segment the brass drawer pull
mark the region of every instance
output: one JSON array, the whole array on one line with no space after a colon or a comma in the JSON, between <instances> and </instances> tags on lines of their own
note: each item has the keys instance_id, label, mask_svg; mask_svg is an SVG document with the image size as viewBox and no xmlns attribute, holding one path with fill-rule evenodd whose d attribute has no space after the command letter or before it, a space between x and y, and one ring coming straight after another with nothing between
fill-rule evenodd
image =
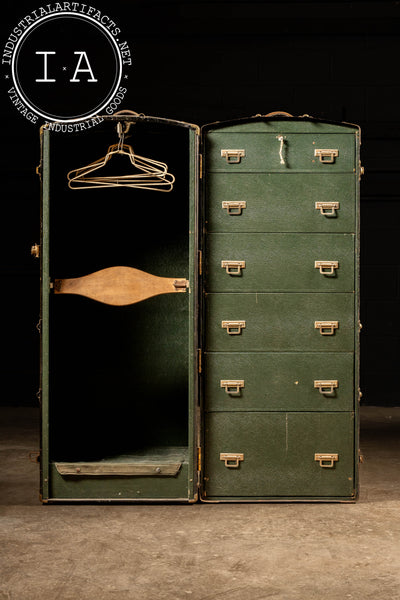
<instances>
[{"instance_id":1,"label":"brass drawer pull","mask_svg":"<svg viewBox=\"0 0 400 600\"><path fill-rule=\"evenodd\" d=\"M319 157L320 162L326 164L331 164L335 162L335 158L339 156L339 150L337 149L315 149L314 155L315 157Z\"/></svg>"},{"instance_id":2,"label":"brass drawer pull","mask_svg":"<svg viewBox=\"0 0 400 600\"><path fill-rule=\"evenodd\" d=\"M315 209L320 211L321 214L328 217L332 216L336 216L336 212L340 207L340 203L338 202L324 202L318 201L316 202L315 203Z\"/></svg>"},{"instance_id":3,"label":"brass drawer pull","mask_svg":"<svg viewBox=\"0 0 400 600\"><path fill-rule=\"evenodd\" d=\"M315 380L314 383L314 388L320 389L319 390L319 392L324 395L333 395L336 388L338 388L338 381L336 380Z\"/></svg>"},{"instance_id":4,"label":"brass drawer pull","mask_svg":"<svg viewBox=\"0 0 400 600\"><path fill-rule=\"evenodd\" d=\"M241 334L241 330L246 327L246 322L244 321L222 321L221 326L226 329L228 334L231 335L236 335Z\"/></svg>"},{"instance_id":5,"label":"brass drawer pull","mask_svg":"<svg viewBox=\"0 0 400 600\"><path fill-rule=\"evenodd\" d=\"M244 454L242 453L220 453L220 460L224 462L226 467L231 468L238 468L241 461L244 461Z\"/></svg>"},{"instance_id":6,"label":"brass drawer pull","mask_svg":"<svg viewBox=\"0 0 400 600\"><path fill-rule=\"evenodd\" d=\"M319 329L321 335L333 335L335 331L339 326L339 322L337 321L315 321L314 325L316 329Z\"/></svg>"},{"instance_id":7,"label":"brass drawer pull","mask_svg":"<svg viewBox=\"0 0 400 600\"><path fill-rule=\"evenodd\" d=\"M335 275L335 271L339 266L339 265L338 261L315 261L314 267L319 269L319 272L323 275Z\"/></svg>"},{"instance_id":8,"label":"brass drawer pull","mask_svg":"<svg viewBox=\"0 0 400 600\"><path fill-rule=\"evenodd\" d=\"M339 455L336 453L316 453L314 457L315 461L319 462L320 467L327 468L332 468L336 465L335 464L339 459Z\"/></svg>"},{"instance_id":9,"label":"brass drawer pull","mask_svg":"<svg viewBox=\"0 0 400 600\"><path fill-rule=\"evenodd\" d=\"M241 275L241 270L245 268L246 265L245 261L222 260L221 263L221 267L225 269L227 274L232 275Z\"/></svg>"},{"instance_id":10,"label":"brass drawer pull","mask_svg":"<svg viewBox=\"0 0 400 600\"><path fill-rule=\"evenodd\" d=\"M237 164L241 162L241 158L245 157L245 150L243 149L221 149L221 157L226 158L226 162L230 164Z\"/></svg>"},{"instance_id":11,"label":"brass drawer pull","mask_svg":"<svg viewBox=\"0 0 400 600\"><path fill-rule=\"evenodd\" d=\"M225 392L230 395L238 395L240 394L240 390L244 387L244 380L221 380L220 382L220 386L221 388L225 388Z\"/></svg>"},{"instance_id":12,"label":"brass drawer pull","mask_svg":"<svg viewBox=\"0 0 400 600\"><path fill-rule=\"evenodd\" d=\"M229 215L233 216L242 214L242 210L245 209L247 204L246 201L222 201L222 209L226 209L228 214Z\"/></svg>"}]
</instances>

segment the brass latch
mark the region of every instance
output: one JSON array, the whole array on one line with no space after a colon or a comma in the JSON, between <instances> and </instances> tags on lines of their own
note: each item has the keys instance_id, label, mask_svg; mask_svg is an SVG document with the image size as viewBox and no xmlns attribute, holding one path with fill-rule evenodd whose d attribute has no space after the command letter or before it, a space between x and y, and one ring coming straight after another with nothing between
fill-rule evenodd
<instances>
[{"instance_id":1,"label":"brass latch","mask_svg":"<svg viewBox=\"0 0 400 600\"><path fill-rule=\"evenodd\" d=\"M173 285L176 290L184 292L189 287L189 283L188 280L184 279L180 279L182 280L174 280Z\"/></svg>"},{"instance_id":2,"label":"brass latch","mask_svg":"<svg viewBox=\"0 0 400 600\"><path fill-rule=\"evenodd\" d=\"M34 463L40 463L41 455L40 451L30 451L28 455L30 461Z\"/></svg>"},{"instance_id":3,"label":"brass latch","mask_svg":"<svg viewBox=\"0 0 400 600\"><path fill-rule=\"evenodd\" d=\"M314 155L315 157L319 157L320 162L326 164L330 164L335 162L335 158L338 157L339 153L338 149L315 149Z\"/></svg>"},{"instance_id":4,"label":"brass latch","mask_svg":"<svg viewBox=\"0 0 400 600\"><path fill-rule=\"evenodd\" d=\"M324 395L330 395L334 394L334 390L339 387L338 386L338 381L336 380L315 380L314 383L314 388L318 388L320 393Z\"/></svg>"},{"instance_id":5,"label":"brass latch","mask_svg":"<svg viewBox=\"0 0 400 600\"><path fill-rule=\"evenodd\" d=\"M225 388L225 392L230 395L238 395L240 394L240 390L244 387L244 380L221 380L220 382L220 386L221 388Z\"/></svg>"},{"instance_id":6,"label":"brass latch","mask_svg":"<svg viewBox=\"0 0 400 600\"><path fill-rule=\"evenodd\" d=\"M315 202L315 209L320 210L320 213L325 216L336 216L336 212L340 207L340 203L338 202L326 202L319 201Z\"/></svg>"},{"instance_id":7,"label":"brass latch","mask_svg":"<svg viewBox=\"0 0 400 600\"><path fill-rule=\"evenodd\" d=\"M226 162L230 164L236 164L241 162L241 158L245 157L245 150L243 149L221 149L221 157L222 157L226 158Z\"/></svg>"},{"instance_id":8,"label":"brass latch","mask_svg":"<svg viewBox=\"0 0 400 600\"><path fill-rule=\"evenodd\" d=\"M335 331L338 327L340 322L336 321L315 321L314 325L316 329L320 330L321 335L333 335Z\"/></svg>"},{"instance_id":9,"label":"brass latch","mask_svg":"<svg viewBox=\"0 0 400 600\"><path fill-rule=\"evenodd\" d=\"M236 215L241 215L242 213L242 209L245 209L247 204L246 201L222 201L222 207L223 209L227 209L228 214L233 216Z\"/></svg>"},{"instance_id":10,"label":"brass latch","mask_svg":"<svg viewBox=\"0 0 400 600\"><path fill-rule=\"evenodd\" d=\"M231 468L238 468L241 461L244 461L244 454L242 453L220 453L220 460L224 461L226 467Z\"/></svg>"},{"instance_id":11,"label":"brass latch","mask_svg":"<svg viewBox=\"0 0 400 600\"><path fill-rule=\"evenodd\" d=\"M31 246L31 255L35 257L35 258L39 258L40 256L40 247L36 242L35 244Z\"/></svg>"},{"instance_id":12,"label":"brass latch","mask_svg":"<svg viewBox=\"0 0 400 600\"><path fill-rule=\"evenodd\" d=\"M319 272L324 275L334 275L335 273L335 268L336 270L339 266L339 265L338 261L315 261L314 267L319 269Z\"/></svg>"},{"instance_id":13,"label":"brass latch","mask_svg":"<svg viewBox=\"0 0 400 600\"><path fill-rule=\"evenodd\" d=\"M229 275L241 275L241 270L245 268L246 264L245 261L221 260L221 267L224 268Z\"/></svg>"},{"instance_id":14,"label":"brass latch","mask_svg":"<svg viewBox=\"0 0 400 600\"><path fill-rule=\"evenodd\" d=\"M222 321L221 326L221 327L226 329L228 334L231 335L236 335L241 334L241 330L246 327L246 322L237 320L238 321Z\"/></svg>"},{"instance_id":15,"label":"brass latch","mask_svg":"<svg viewBox=\"0 0 400 600\"><path fill-rule=\"evenodd\" d=\"M324 468L333 468L335 465L335 461L336 463L339 459L339 455L336 453L316 453L314 457L315 461L319 462L319 465Z\"/></svg>"}]
</instances>

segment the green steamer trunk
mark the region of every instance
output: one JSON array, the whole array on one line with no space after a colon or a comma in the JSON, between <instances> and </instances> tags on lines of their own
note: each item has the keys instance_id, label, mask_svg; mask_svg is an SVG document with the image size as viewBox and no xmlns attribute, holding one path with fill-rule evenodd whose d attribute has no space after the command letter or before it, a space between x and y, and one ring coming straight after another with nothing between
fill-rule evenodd
<instances>
[{"instance_id":1,"label":"green steamer trunk","mask_svg":"<svg viewBox=\"0 0 400 600\"><path fill-rule=\"evenodd\" d=\"M41 495L43 502L134 502L355 501L358 491L358 435L359 145L359 128L351 125L326 122L308 117L262 116L199 127L186 123L132 113L105 117L101 124L80 134L58 133L45 126L41 133L41 277ZM175 180L167 194L154 189L103 185L112 171L105 167L101 186L78 190L68 185L67 173L75 186L77 170L112 149L123 149L129 143L136 154L166 163ZM115 170L126 176L131 171L127 158L115 157Z\"/></svg>"}]
</instances>

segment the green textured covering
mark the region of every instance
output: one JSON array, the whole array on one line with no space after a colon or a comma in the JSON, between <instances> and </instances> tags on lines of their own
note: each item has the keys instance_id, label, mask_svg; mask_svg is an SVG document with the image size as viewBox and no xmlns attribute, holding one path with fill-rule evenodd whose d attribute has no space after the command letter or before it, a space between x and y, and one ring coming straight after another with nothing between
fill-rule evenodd
<instances>
[{"instance_id":1,"label":"green textured covering","mask_svg":"<svg viewBox=\"0 0 400 600\"><path fill-rule=\"evenodd\" d=\"M354 293L338 294L317 293L313 294L299 293L215 293L207 295L206 301L207 312L206 317L208 326L206 350L211 351L311 351L352 351L354 347ZM229 335L221 325L224 320L234 321L243 319L246 324L239 335ZM315 327L315 321L338 321L338 327L332 335L322 335Z\"/></svg>"},{"instance_id":2,"label":"green textured covering","mask_svg":"<svg viewBox=\"0 0 400 600\"><path fill-rule=\"evenodd\" d=\"M221 233L208 235L206 252L207 262L207 292L251 292L286 291L301 292L305 291L326 292L353 292L355 284L354 245L354 234L304 234L300 236L295 233L280 234L248 233L237 233L232 244L232 233ZM241 270L239 275L227 273L226 268L221 266L222 260L245 261L245 267ZM338 261L338 268L333 269L333 274L321 274L319 268L315 268L315 261Z\"/></svg>"},{"instance_id":3,"label":"green textured covering","mask_svg":"<svg viewBox=\"0 0 400 600\"><path fill-rule=\"evenodd\" d=\"M204 431L204 466L202 499L206 501L245 501L272 500L355 501L358 488L358 467L359 207L359 129L355 126L303 119L257 117L253 119L204 127L205 176L204 181L204 360L203 383ZM339 456L331 468L314 460L316 453L332 453ZM320 273L315 261L337 261L332 274ZM320 335L330 330L315 328L316 321L338 323L332 335ZM243 261L240 269L227 272L221 261ZM315 153L315 149L327 151L323 163ZM221 461L220 453L231 453L233 461ZM335 203L321 211L317 203ZM320 393L317 381L329 382ZM228 160L222 155L228 151L232 155ZM235 454L244 458L236 463Z\"/></svg>"},{"instance_id":4,"label":"green textured covering","mask_svg":"<svg viewBox=\"0 0 400 600\"><path fill-rule=\"evenodd\" d=\"M205 471L208 477L205 485L206 499L230 497L265 497L272 496L312 498L317 497L355 497L354 469L354 414L349 412L333 413L306 413L284 412L277 413L261 412L256 413L236 412L232 413L212 413L206 416L205 435ZM321 467L315 460L315 453L337 453L339 459L332 468ZM228 468L220 458L220 453L243 453L244 459L237 468Z\"/></svg>"},{"instance_id":5,"label":"green textured covering","mask_svg":"<svg viewBox=\"0 0 400 600\"><path fill-rule=\"evenodd\" d=\"M354 401L353 394L354 379L353 370L354 358L352 352L247 352L215 352L206 354L205 361L207 375L205 395L206 407L207 411L280 411L284 410L303 411L341 411L352 410ZM313 383L319 380L333 380L338 382L338 386L332 394L321 394ZM221 381L238 380L244 381L244 386L239 393L227 393L221 385Z\"/></svg>"},{"instance_id":6,"label":"green textured covering","mask_svg":"<svg viewBox=\"0 0 400 600\"><path fill-rule=\"evenodd\" d=\"M358 182L355 173L315 173L312 178L307 173L294 173L289 169L285 178L277 173L245 173L232 170L218 173L212 172L207 174L207 220L207 232L325 232L330 233L355 231L356 208L354 198ZM240 215L230 215L222 206L223 201L246 201L246 207ZM315 206L315 202L335 202L339 200L339 207L334 216L324 216Z\"/></svg>"},{"instance_id":7,"label":"green textured covering","mask_svg":"<svg viewBox=\"0 0 400 600\"><path fill-rule=\"evenodd\" d=\"M286 133L283 126L280 134L254 133L213 132L208 135L206 149L207 153L206 162L207 169L212 172L277 172L284 174L294 171L306 171L312 173L317 173L328 168L330 173L339 172L352 172L356 165L356 149L354 143L354 132L343 134L327 134L317 133L313 134L293 133ZM332 164L323 164L315 154L315 149L327 149L338 150L339 154ZM244 150L245 154L238 164L228 164L226 159L221 154L221 150L229 149ZM280 139L281 133L284 138L284 142L282 152ZM282 162L280 152L282 153Z\"/></svg>"}]
</instances>

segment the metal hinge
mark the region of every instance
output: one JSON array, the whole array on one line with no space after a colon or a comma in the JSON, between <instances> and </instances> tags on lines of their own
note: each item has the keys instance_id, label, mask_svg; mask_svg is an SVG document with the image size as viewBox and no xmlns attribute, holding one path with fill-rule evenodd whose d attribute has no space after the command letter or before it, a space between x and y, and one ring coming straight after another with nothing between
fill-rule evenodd
<instances>
[{"instance_id":1,"label":"metal hinge","mask_svg":"<svg viewBox=\"0 0 400 600\"><path fill-rule=\"evenodd\" d=\"M201 348L199 348L198 351L198 373L202 373L202 355Z\"/></svg>"},{"instance_id":2,"label":"metal hinge","mask_svg":"<svg viewBox=\"0 0 400 600\"><path fill-rule=\"evenodd\" d=\"M202 252L203 251L199 250L198 255L198 265L199 275L202 275Z\"/></svg>"},{"instance_id":3,"label":"metal hinge","mask_svg":"<svg viewBox=\"0 0 400 600\"><path fill-rule=\"evenodd\" d=\"M202 454L201 447L198 447L197 450L197 488L200 489L201 487L201 481L202 461Z\"/></svg>"},{"instance_id":4,"label":"metal hinge","mask_svg":"<svg viewBox=\"0 0 400 600\"><path fill-rule=\"evenodd\" d=\"M199 178L202 179L203 171L203 156L200 152L199 157Z\"/></svg>"},{"instance_id":5,"label":"metal hinge","mask_svg":"<svg viewBox=\"0 0 400 600\"><path fill-rule=\"evenodd\" d=\"M40 387L36 394L36 397L38 401L39 405L41 405L42 397L42 390Z\"/></svg>"},{"instance_id":6,"label":"metal hinge","mask_svg":"<svg viewBox=\"0 0 400 600\"><path fill-rule=\"evenodd\" d=\"M31 255L36 258L39 258L40 256L40 245L36 243L31 246Z\"/></svg>"}]
</instances>

